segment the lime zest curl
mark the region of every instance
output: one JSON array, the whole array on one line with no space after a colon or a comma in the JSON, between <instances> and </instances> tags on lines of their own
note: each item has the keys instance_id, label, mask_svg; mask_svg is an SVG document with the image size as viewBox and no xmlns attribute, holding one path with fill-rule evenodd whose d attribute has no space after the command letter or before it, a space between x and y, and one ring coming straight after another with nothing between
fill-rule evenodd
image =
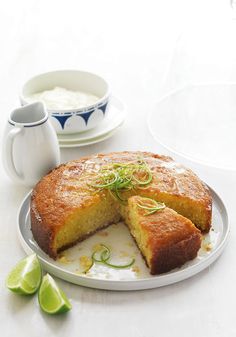
<instances>
[{"instance_id":1,"label":"lime zest curl","mask_svg":"<svg viewBox=\"0 0 236 337\"><path fill-rule=\"evenodd\" d=\"M95 250L91 257L94 262L103 263L103 262L108 260L110 257L110 249L106 246L102 244L100 244L100 247L103 248L103 249L100 254L100 259L96 257L96 254L101 250L99 249Z\"/></svg>"},{"instance_id":2,"label":"lime zest curl","mask_svg":"<svg viewBox=\"0 0 236 337\"><path fill-rule=\"evenodd\" d=\"M117 269L123 269L131 267L134 263L135 262L135 258L131 258L133 259L128 263L123 265L119 265L113 264L108 261L110 259L111 253L110 249L105 245L104 244L100 244L101 250L99 249L95 250L92 255L91 258L92 262L90 266L84 271L85 274L93 267L94 263L100 263L112 268ZM97 256L100 250L100 254L97 258Z\"/></svg>"},{"instance_id":3,"label":"lime zest curl","mask_svg":"<svg viewBox=\"0 0 236 337\"><path fill-rule=\"evenodd\" d=\"M142 159L137 159L136 161L125 163L118 163L114 162L101 167L96 176L91 183L87 183L90 187L101 190L108 190L112 196L116 198L120 203L125 203L128 201L122 195L122 193L130 190L139 188L143 188L149 184L152 180L152 173L149 167L146 162Z\"/></svg>"},{"instance_id":4,"label":"lime zest curl","mask_svg":"<svg viewBox=\"0 0 236 337\"><path fill-rule=\"evenodd\" d=\"M158 202L155 200L150 198L144 197L141 199L145 201L144 202L140 201L137 204L137 206L141 208L146 210L147 211L144 215L146 216L154 213L158 211L162 210L166 207L164 203L160 202Z\"/></svg>"}]
</instances>

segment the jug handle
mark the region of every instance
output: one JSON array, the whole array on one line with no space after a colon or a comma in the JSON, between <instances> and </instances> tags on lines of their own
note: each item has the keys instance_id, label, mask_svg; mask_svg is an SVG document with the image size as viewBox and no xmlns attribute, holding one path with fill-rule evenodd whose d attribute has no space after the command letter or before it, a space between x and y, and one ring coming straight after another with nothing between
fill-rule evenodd
<instances>
[{"instance_id":1,"label":"jug handle","mask_svg":"<svg viewBox=\"0 0 236 337\"><path fill-rule=\"evenodd\" d=\"M24 177L23 178L23 174L19 174L16 169L14 162L13 155L13 143L16 136L23 131L23 128L21 127L15 127L14 129L10 130L10 131L7 135L6 139L5 154L5 161L8 171L9 175L15 180L22 181Z\"/></svg>"}]
</instances>

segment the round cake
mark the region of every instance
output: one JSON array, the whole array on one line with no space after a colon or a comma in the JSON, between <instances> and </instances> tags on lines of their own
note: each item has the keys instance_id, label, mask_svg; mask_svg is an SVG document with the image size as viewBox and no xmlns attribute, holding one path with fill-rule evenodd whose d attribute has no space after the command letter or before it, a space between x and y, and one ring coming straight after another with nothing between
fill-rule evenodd
<instances>
[{"instance_id":1,"label":"round cake","mask_svg":"<svg viewBox=\"0 0 236 337\"><path fill-rule=\"evenodd\" d=\"M176 162L169 157L146 152L116 152L107 154L99 154L71 161L58 167L42 178L33 190L31 200L31 225L33 236L41 249L53 258L57 257L58 253L91 235L101 229L122 219L129 224L127 207L129 203L120 202L107 188L95 188L92 183L102 169L110 165L126 165L126 166L141 162L145 164L151 175L150 181L144 186L138 185L134 188L120 190L123 200L127 200L133 196L138 196L148 198L164 203L166 207L173 210L193 224L193 233L189 233L188 248L191 252L190 236L192 239L193 254L187 254L185 261L195 257L200 246L200 232L208 232L211 226L212 206L212 199L208 188L191 170ZM165 217L166 225L168 230L168 217ZM171 215L173 224L173 212L165 212ZM171 245L179 243L172 240ZM184 245L182 244L181 248L184 253ZM183 243L186 238L180 238ZM175 267L175 263L171 264Z\"/></svg>"}]
</instances>

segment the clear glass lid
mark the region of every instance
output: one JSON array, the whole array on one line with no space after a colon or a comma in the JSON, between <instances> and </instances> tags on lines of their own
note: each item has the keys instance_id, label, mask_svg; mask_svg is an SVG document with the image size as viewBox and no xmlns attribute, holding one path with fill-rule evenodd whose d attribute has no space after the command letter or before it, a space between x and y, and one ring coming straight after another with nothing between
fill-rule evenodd
<instances>
[{"instance_id":1,"label":"clear glass lid","mask_svg":"<svg viewBox=\"0 0 236 337\"><path fill-rule=\"evenodd\" d=\"M202 84L190 85L172 92L155 104L149 116L148 122L150 131L154 138L162 145L172 152L199 163L218 168L230 170L236 170L236 84L215 84Z\"/></svg>"},{"instance_id":2,"label":"clear glass lid","mask_svg":"<svg viewBox=\"0 0 236 337\"><path fill-rule=\"evenodd\" d=\"M230 17L210 23L193 24L185 28L176 42L167 74L163 84L162 97L152 108L148 119L149 129L156 140L174 154L184 157L200 164L204 164L212 167L236 171L236 43L235 45L236 20L232 20L230 12Z\"/></svg>"}]
</instances>

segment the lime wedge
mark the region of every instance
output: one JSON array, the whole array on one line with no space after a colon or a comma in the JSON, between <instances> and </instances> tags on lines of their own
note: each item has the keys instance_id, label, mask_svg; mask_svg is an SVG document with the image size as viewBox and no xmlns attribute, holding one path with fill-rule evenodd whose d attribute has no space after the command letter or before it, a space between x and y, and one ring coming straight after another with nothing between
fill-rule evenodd
<instances>
[{"instance_id":1,"label":"lime wedge","mask_svg":"<svg viewBox=\"0 0 236 337\"><path fill-rule=\"evenodd\" d=\"M35 293L38 289L40 284L42 275L41 271L41 267L38 259L35 253L23 259L19 262L17 264L12 270L9 274L6 281L6 286L12 291L18 294L26 295L30 295Z\"/></svg>"},{"instance_id":2,"label":"lime wedge","mask_svg":"<svg viewBox=\"0 0 236 337\"><path fill-rule=\"evenodd\" d=\"M38 296L39 303L42 310L47 313L50 314L56 314L63 313L69 311L72 307L68 299L65 294L58 286L53 278L48 274L46 274L43 278L39 291Z\"/></svg>"}]
</instances>

